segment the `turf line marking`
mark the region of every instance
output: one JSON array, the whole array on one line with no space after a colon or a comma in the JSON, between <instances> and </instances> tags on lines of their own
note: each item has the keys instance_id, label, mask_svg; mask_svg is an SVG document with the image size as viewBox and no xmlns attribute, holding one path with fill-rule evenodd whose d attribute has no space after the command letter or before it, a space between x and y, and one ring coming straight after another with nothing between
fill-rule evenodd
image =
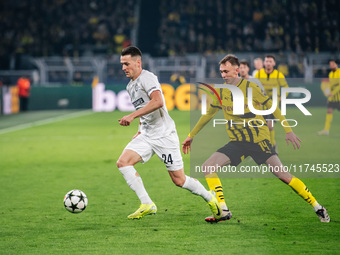
<instances>
[{"instance_id":1,"label":"turf line marking","mask_svg":"<svg viewBox=\"0 0 340 255\"><path fill-rule=\"evenodd\" d=\"M42 120L32 122L11 127L3 129L0 130L0 135L12 132L29 128L37 126L39 126L56 122L74 118L80 117L92 114L95 113L91 110L83 110L85 111L80 111L72 113L67 114L60 116L49 118Z\"/></svg>"}]
</instances>

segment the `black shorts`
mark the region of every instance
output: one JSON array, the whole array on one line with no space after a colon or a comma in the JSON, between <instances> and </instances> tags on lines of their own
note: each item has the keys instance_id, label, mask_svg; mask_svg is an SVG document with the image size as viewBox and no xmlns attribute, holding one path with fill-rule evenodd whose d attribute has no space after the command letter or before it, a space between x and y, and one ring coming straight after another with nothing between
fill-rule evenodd
<instances>
[{"instance_id":1,"label":"black shorts","mask_svg":"<svg viewBox=\"0 0 340 255\"><path fill-rule=\"evenodd\" d=\"M270 142L266 139L258 143L232 141L227 144L223 147L216 151L222 153L230 158L232 166L236 166L240 164L243 160L249 156L251 156L256 163L260 165L266 162L272 155L276 155L276 153L272 146Z\"/></svg>"},{"instance_id":2,"label":"black shorts","mask_svg":"<svg viewBox=\"0 0 340 255\"><path fill-rule=\"evenodd\" d=\"M327 108L329 108L336 109L340 111L340 102L328 102L327 104Z\"/></svg>"}]
</instances>

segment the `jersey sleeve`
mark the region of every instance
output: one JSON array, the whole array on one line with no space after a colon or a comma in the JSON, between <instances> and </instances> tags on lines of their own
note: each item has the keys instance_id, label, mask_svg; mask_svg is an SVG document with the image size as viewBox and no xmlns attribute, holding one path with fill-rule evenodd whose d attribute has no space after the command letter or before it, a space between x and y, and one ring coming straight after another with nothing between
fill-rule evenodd
<instances>
[{"instance_id":1,"label":"jersey sleeve","mask_svg":"<svg viewBox=\"0 0 340 255\"><path fill-rule=\"evenodd\" d=\"M158 90L162 92L160 84L158 81L157 77L153 75L149 75L145 77L144 78L142 84L143 87L148 96L150 96L152 92Z\"/></svg>"},{"instance_id":2,"label":"jersey sleeve","mask_svg":"<svg viewBox=\"0 0 340 255\"><path fill-rule=\"evenodd\" d=\"M338 71L339 69L335 72L330 72L329 75L329 79L330 91L333 95L333 96L337 94L340 90L340 71Z\"/></svg>"},{"instance_id":3,"label":"jersey sleeve","mask_svg":"<svg viewBox=\"0 0 340 255\"><path fill-rule=\"evenodd\" d=\"M262 84L259 79L252 77L250 77L249 80L250 82L254 83L260 88L262 93L265 94L265 90Z\"/></svg>"},{"instance_id":4,"label":"jersey sleeve","mask_svg":"<svg viewBox=\"0 0 340 255\"><path fill-rule=\"evenodd\" d=\"M262 93L261 94L261 90L256 84L252 84L250 85L253 89L253 101L254 101L261 104L265 106L266 109L270 109L273 103L271 99L267 96ZM287 119L282 115L280 110L279 107L276 107L275 111L273 113L274 117L280 121L280 123L281 123ZM292 132L292 131L291 127L289 127L283 126L284 129L286 133Z\"/></svg>"},{"instance_id":5,"label":"jersey sleeve","mask_svg":"<svg viewBox=\"0 0 340 255\"><path fill-rule=\"evenodd\" d=\"M250 84L251 89L252 87L253 95L253 101L255 101L257 103L261 104L265 104L265 102L270 98L264 94L261 89L256 83L252 82Z\"/></svg>"},{"instance_id":6,"label":"jersey sleeve","mask_svg":"<svg viewBox=\"0 0 340 255\"><path fill-rule=\"evenodd\" d=\"M289 87L284 75L280 72L279 71L278 80L279 78L279 83L281 87L287 87L287 88Z\"/></svg>"},{"instance_id":7,"label":"jersey sleeve","mask_svg":"<svg viewBox=\"0 0 340 255\"><path fill-rule=\"evenodd\" d=\"M216 88L215 90L219 96L220 98L218 98L218 96L214 93L213 92L212 97L213 101L211 103L211 107L213 107L217 108L222 109L220 101L221 96L222 90L221 88Z\"/></svg>"},{"instance_id":8,"label":"jersey sleeve","mask_svg":"<svg viewBox=\"0 0 340 255\"><path fill-rule=\"evenodd\" d=\"M286 118L282 115L280 110L279 107L276 107L275 111L273 113L274 117L280 121L281 124L284 121L286 121ZM282 124L283 129L284 127L285 133L293 132L292 131L292 130L290 126L283 126ZM268 103L270 103L269 101Z\"/></svg>"},{"instance_id":9,"label":"jersey sleeve","mask_svg":"<svg viewBox=\"0 0 340 255\"><path fill-rule=\"evenodd\" d=\"M216 94L214 93L212 96L212 101L209 108L208 107L207 113L206 115L202 115L201 117L195 126L190 133L189 136L190 137L192 138L197 135L202 128L213 118L222 107L220 101L220 100ZM220 97L221 97L222 89L220 88L215 88L215 90Z\"/></svg>"},{"instance_id":10,"label":"jersey sleeve","mask_svg":"<svg viewBox=\"0 0 340 255\"><path fill-rule=\"evenodd\" d=\"M207 113L206 115L202 115L199 120L189 134L189 137L193 138L193 137L197 135L202 128L216 115L220 108L220 107L213 106L212 104L211 104L207 111Z\"/></svg>"}]
</instances>

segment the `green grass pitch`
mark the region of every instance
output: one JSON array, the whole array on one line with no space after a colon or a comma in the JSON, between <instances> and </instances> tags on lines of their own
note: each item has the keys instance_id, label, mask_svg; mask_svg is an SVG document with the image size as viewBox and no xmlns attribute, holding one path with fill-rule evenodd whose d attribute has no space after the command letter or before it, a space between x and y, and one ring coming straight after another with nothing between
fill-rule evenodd
<instances>
[{"instance_id":1,"label":"green grass pitch","mask_svg":"<svg viewBox=\"0 0 340 255\"><path fill-rule=\"evenodd\" d=\"M158 213L154 216L148 216L140 220L127 220L126 216L137 209L139 202L134 192L130 190L117 168L115 163L123 149L137 130L138 120L130 127L120 127L117 120L125 114L117 111L110 113L92 113L78 117L31 127L11 132L3 132L0 136L0 254L223 254L335 254L340 252L340 178L306 178L302 179L320 203L327 208L331 219L330 223L320 223L312 208L288 187L275 178L222 178L227 203L233 214L231 221L208 225L203 219L211 213L203 200L173 185L164 166L155 155L146 165L138 164L136 168L142 176L146 188L158 207ZM285 145L283 128L276 126L276 137L279 144L281 160L286 163L339 163L340 125L340 113L335 111L330 137L319 137L315 134L324 126L325 108L311 108L312 117L305 117L297 110L289 110L292 118L299 120L299 124L294 130L303 141L302 147L298 152ZM23 123L56 117L71 112L34 112L0 117L0 131ZM87 194L89 201L88 207L82 214L71 214L63 208L63 197L70 189L81 189ZM190 129L189 112L171 111L171 115L176 123L180 140L184 140ZM187 175L189 174L190 156L183 155ZM199 180L207 187L205 179Z\"/></svg>"}]
</instances>

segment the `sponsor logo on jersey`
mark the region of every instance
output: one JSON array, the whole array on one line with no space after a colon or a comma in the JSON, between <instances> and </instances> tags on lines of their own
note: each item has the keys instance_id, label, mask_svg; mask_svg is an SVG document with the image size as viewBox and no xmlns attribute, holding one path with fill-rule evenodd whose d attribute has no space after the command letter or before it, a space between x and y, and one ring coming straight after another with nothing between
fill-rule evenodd
<instances>
[{"instance_id":1,"label":"sponsor logo on jersey","mask_svg":"<svg viewBox=\"0 0 340 255\"><path fill-rule=\"evenodd\" d=\"M145 102L143 98L140 98L136 100L132 103L136 109L139 105L140 105Z\"/></svg>"}]
</instances>

